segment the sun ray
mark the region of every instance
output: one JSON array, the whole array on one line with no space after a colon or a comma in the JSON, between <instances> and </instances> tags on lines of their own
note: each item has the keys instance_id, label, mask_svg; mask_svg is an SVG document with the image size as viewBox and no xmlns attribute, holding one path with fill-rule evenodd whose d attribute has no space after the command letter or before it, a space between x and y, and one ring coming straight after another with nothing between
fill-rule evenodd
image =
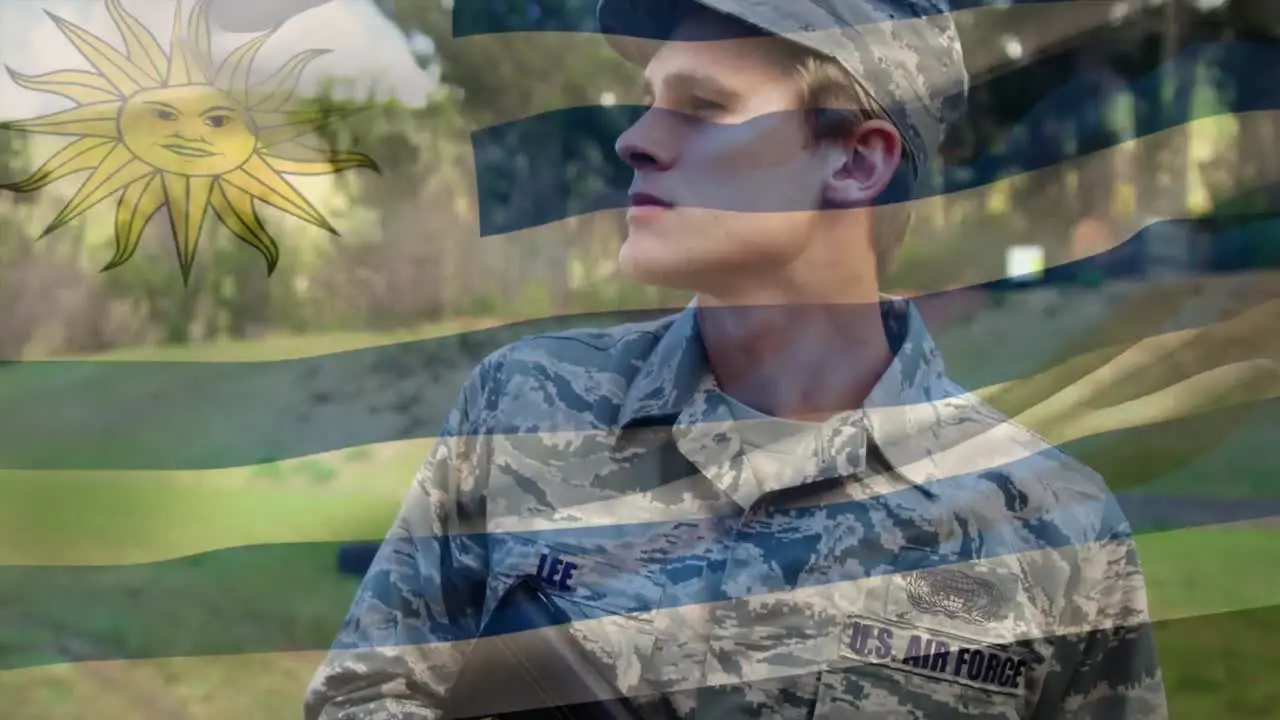
<instances>
[{"instance_id":1,"label":"sun ray","mask_svg":"<svg viewBox=\"0 0 1280 720\"><path fill-rule=\"evenodd\" d=\"M325 138L315 135L304 138L299 138L275 144L269 149L260 150L261 154L285 159L303 161L318 161L327 158L336 151L332 149L330 142Z\"/></svg>"},{"instance_id":2,"label":"sun ray","mask_svg":"<svg viewBox=\"0 0 1280 720\"><path fill-rule=\"evenodd\" d=\"M187 36L190 44L189 49L193 56L191 59L199 69L199 73L201 77L208 79L213 77L213 63L211 47L210 27L208 21L208 11L207 0L197 0L191 11L188 24Z\"/></svg>"},{"instance_id":3,"label":"sun ray","mask_svg":"<svg viewBox=\"0 0 1280 720\"><path fill-rule=\"evenodd\" d=\"M40 189L66 176L95 168L104 161L117 143L113 140L101 138L80 138L63 147L27 178L19 182L0 186L16 192L25 193Z\"/></svg>"},{"instance_id":4,"label":"sun ray","mask_svg":"<svg viewBox=\"0 0 1280 720\"><path fill-rule=\"evenodd\" d=\"M273 169L259 156L254 156L235 172L224 174L223 181L248 193L254 197L309 223L334 234L338 232L293 185Z\"/></svg>"},{"instance_id":5,"label":"sun ray","mask_svg":"<svg viewBox=\"0 0 1280 720\"><path fill-rule=\"evenodd\" d=\"M100 75L83 71L57 71L38 76L31 76L20 73L7 66L6 70L15 83L22 87L33 91L54 93L67 98L80 105L103 102L122 101L124 98L113 85Z\"/></svg>"},{"instance_id":6,"label":"sun ray","mask_svg":"<svg viewBox=\"0 0 1280 720\"><path fill-rule=\"evenodd\" d=\"M252 114L258 126L258 136L261 147L268 149L289 142L332 123L343 120L356 113L354 109L338 108L310 108L304 109Z\"/></svg>"},{"instance_id":7,"label":"sun ray","mask_svg":"<svg viewBox=\"0 0 1280 720\"><path fill-rule=\"evenodd\" d=\"M227 183L221 181L216 183L212 199L212 207L223 224L242 241L259 251L267 262L268 276L273 273L278 263L279 257L278 246L262 223L251 195Z\"/></svg>"},{"instance_id":8,"label":"sun ray","mask_svg":"<svg viewBox=\"0 0 1280 720\"><path fill-rule=\"evenodd\" d=\"M201 230L209 205L215 179L211 177L193 177L162 172L164 190L174 236L174 241L184 282L188 282L193 264Z\"/></svg>"},{"instance_id":9,"label":"sun ray","mask_svg":"<svg viewBox=\"0 0 1280 720\"><path fill-rule=\"evenodd\" d=\"M158 84L163 77L169 61L158 41L148 28L122 6L120 0L106 0L107 9L124 40L128 58L147 74L154 84Z\"/></svg>"},{"instance_id":10,"label":"sun ray","mask_svg":"<svg viewBox=\"0 0 1280 720\"><path fill-rule=\"evenodd\" d=\"M144 229L165 202L165 190L158 173L153 173L150 177L129 185L122 194L117 210L115 225L116 233L116 248L112 260L101 270L106 271L118 267L129 260L135 252Z\"/></svg>"},{"instance_id":11,"label":"sun ray","mask_svg":"<svg viewBox=\"0 0 1280 720\"><path fill-rule=\"evenodd\" d=\"M75 137L26 178L0 187L11 192L31 192L78 173L89 172L41 235L42 239L113 196L120 195L115 209L115 252L103 271L119 267L135 255L145 229L166 204L184 285L189 281L202 231L210 214L264 257L271 275L280 260L280 249L259 215L263 202L337 236L338 231L286 177L290 175L329 175L360 167L379 172L378 164L365 153L339 150L314 140L360 108L305 102L289 107L306 68L329 50L305 50L292 56L261 83L251 85L254 65L275 29L239 45L224 61L214 64L206 0L193 0L190 13L183 13L183 0L176 0L168 47L119 0L102 0L123 42L113 44L51 13L45 13L97 72L65 70L32 77L5 67L19 87L68 97L76 107L33 118L0 123L0 130Z\"/></svg>"},{"instance_id":12,"label":"sun ray","mask_svg":"<svg viewBox=\"0 0 1280 720\"><path fill-rule=\"evenodd\" d=\"M80 27L46 11L48 15L88 62L122 94L127 96L144 88L156 87L157 83L140 67L109 44Z\"/></svg>"},{"instance_id":13,"label":"sun ray","mask_svg":"<svg viewBox=\"0 0 1280 720\"><path fill-rule=\"evenodd\" d=\"M273 112L283 109L295 92L303 72L311 62L331 52L330 50L317 49L301 52L292 58L274 74L250 90L250 108L252 112Z\"/></svg>"},{"instance_id":14,"label":"sun ray","mask_svg":"<svg viewBox=\"0 0 1280 720\"><path fill-rule=\"evenodd\" d=\"M184 37L182 21L181 0L177 0L175 10L175 18L171 36L170 53L170 63L164 85L169 86L174 86L208 82L208 77L202 71L192 49Z\"/></svg>"},{"instance_id":15,"label":"sun ray","mask_svg":"<svg viewBox=\"0 0 1280 720\"><path fill-rule=\"evenodd\" d=\"M338 234L336 230L317 209L282 176L273 169L259 156L255 155L237 170L223 176L223 181L249 194L313 225L334 234Z\"/></svg>"},{"instance_id":16,"label":"sun ray","mask_svg":"<svg viewBox=\"0 0 1280 720\"><path fill-rule=\"evenodd\" d=\"M380 173L380 169L373 159L362 153L351 151L329 150L320 150L295 142L276 146L273 150L262 152L263 158L271 168L283 174L311 175L332 174L355 168L366 168Z\"/></svg>"},{"instance_id":17,"label":"sun ray","mask_svg":"<svg viewBox=\"0 0 1280 720\"><path fill-rule=\"evenodd\" d=\"M139 160L123 145L118 144L114 148L77 191L40 236L47 236L85 212L106 198L133 183L155 172L155 169Z\"/></svg>"},{"instance_id":18,"label":"sun ray","mask_svg":"<svg viewBox=\"0 0 1280 720\"><path fill-rule=\"evenodd\" d=\"M272 30L248 41L235 50L221 65L214 80L214 85L229 93L244 105L248 105L249 74L255 57L265 43L274 34Z\"/></svg>"},{"instance_id":19,"label":"sun ray","mask_svg":"<svg viewBox=\"0 0 1280 720\"><path fill-rule=\"evenodd\" d=\"M41 134L64 135L72 135L101 138L118 139L119 135L117 117L123 102L119 100L83 105L36 118L0 123L0 128Z\"/></svg>"}]
</instances>

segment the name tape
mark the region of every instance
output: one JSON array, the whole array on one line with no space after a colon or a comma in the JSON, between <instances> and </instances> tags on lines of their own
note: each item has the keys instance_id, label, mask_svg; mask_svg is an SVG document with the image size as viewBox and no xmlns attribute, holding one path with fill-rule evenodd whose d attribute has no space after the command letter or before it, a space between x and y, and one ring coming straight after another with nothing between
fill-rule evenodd
<instances>
[{"instance_id":1,"label":"name tape","mask_svg":"<svg viewBox=\"0 0 1280 720\"><path fill-rule=\"evenodd\" d=\"M1024 655L1001 648L994 648L941 633L903 626L882 620L851 616L842 643L842 656L859 661L886 665L938 680L962 684L1004 694L1019 696L1024 694L1029 661Z\"/></svg>"}]
</instances>

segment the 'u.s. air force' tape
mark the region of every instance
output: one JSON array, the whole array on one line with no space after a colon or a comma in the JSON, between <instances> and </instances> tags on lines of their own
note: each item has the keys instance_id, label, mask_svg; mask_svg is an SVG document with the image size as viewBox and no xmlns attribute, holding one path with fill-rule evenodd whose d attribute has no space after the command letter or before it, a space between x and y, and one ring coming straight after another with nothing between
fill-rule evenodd
<instances>
[{"instance_id":1,"label":"'u.s. air force' tape","mask_svg":"<svg viewBox=\"0 0 1280 720\"><path fill-rule=\"evenodd\" d=\"M932 629L916 628L889 620L858 615L849 615L844 629L840 652L840 660L863 664L886 665L935 680L946 681L1006 695L1021 696L1025 694L1025 681L1034 658L1016 648L986 646L969 639Z\"/></svg>"}]
</instances>

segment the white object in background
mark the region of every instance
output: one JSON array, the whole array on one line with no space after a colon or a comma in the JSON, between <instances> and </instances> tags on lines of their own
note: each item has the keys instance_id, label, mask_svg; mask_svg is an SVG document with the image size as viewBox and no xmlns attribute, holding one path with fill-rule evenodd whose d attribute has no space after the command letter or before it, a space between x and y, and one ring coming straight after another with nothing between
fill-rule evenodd
<instances>
[{"instance_id":1,"label":"white object in background","mask_svg":"<svg viewBox=\"0 0 1280 720\"><path fill-rule=\"evenodd\" d=\"M1042 279L1045 268L1045 252L1043 246L1033 245L1015 245L1006 249L1006 278L1022 282L1032 282Z\"/></svg>"}]
</instances>

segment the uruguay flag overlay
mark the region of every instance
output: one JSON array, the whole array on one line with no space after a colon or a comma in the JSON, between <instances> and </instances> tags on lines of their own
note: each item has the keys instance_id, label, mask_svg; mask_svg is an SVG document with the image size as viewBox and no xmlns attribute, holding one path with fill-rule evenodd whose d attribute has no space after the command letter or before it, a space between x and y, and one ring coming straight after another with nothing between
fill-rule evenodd
<instances>
[{"instance_id":1,"label":"uruguay flag overlay","mask_svg":"<svg viewBox=\"0 0 1280 720\"><path fill-rule=\"evenodd\" d=\"M609 58L587 0L455 0L451 3L328 0L283 19L257 50L250 79L265 81L300 53L325 48L297 77L300 98L337 103L346 111L323 131L325 163L364 154L381 170L285 176L335 233L263 200L257 217L279 246L279 269L266 280L261 253L208 221L185 290L170 225L158 216L127 265L99 274L115 252L117 196L41 238L41 234L93 170L88 164L32 194L0 191L0 523L0 694L10 717L211 718L296 716L304 687L335 636L369 555L385 533L471 369L490 353L528 334L657 318L683 308L684 298L634 290L611 274L630 170L612 153L617 133L642 112L638 70ZM956 382L1103 475L1138 535L1174 717L1195 717L1224 705L1261 718L1275 707L1266 670L1280 659L1265 638L1280 627L1280 588L1264 570L1279 561L1276 429L1280 424L1279 163L1271 162L1280 94L1267 68L1280 66L1280 47L1264 33L1226 32L1218 5L1188 2L1177 39L1162 45L1163 3L953 1L973 76L970 107L922 187L884 202L913 202L918 218L888 292L914 297ZM128 54L111 8L122 6L168 51L175 9L173 0L0 0L0 124L64 112L77 104L21 78L93 69L51 14ZM73 138L36 138L0 128L0 185L19 183ZM211 29L210 54L218 60L253 42L262 29ZM93 327L145 327L123 340L86 346ZM1007 262L1019 250L1044 259L1045 269L1020 277ZM112 309L90 324L67 318L96 303ZM653 529L639 519L610 529L620 537ZM1235 680L1218 688L1207 667Z\"/></svg>"}]
</instances>

